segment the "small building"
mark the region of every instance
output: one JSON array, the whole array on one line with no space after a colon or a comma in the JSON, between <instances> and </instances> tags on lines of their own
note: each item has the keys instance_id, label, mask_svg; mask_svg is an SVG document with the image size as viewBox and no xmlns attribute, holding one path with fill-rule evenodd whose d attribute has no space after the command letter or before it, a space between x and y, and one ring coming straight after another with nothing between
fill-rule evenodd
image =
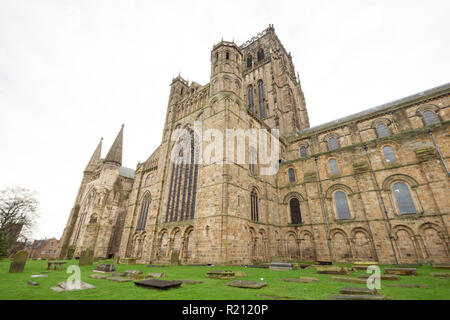
<instances>
[{"instance_id":1,"label":"small building","mask_svg":"<svg viewBox=\"0 0 450 320\"><path fill-rule=\"evenodd\" d=\"M57 257L57 252L59 244L59 240L55 238L50 238L52 239L35 240L33 243L31 250L29 254L29 258L53 259Z\"/></svg>"}]
</instances>

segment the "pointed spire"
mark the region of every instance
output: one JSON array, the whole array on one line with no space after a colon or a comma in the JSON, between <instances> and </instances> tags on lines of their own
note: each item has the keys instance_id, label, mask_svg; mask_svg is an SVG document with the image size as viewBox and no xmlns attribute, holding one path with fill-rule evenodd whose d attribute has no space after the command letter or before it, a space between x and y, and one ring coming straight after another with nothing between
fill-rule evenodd
<instances>
[{"instance_id":1,"label":"pointed spire","mask_svg":"<svg viewBox=\"0 0 450 320\"><path fill-rule=\"evenodd\" d=\"M94 152L84 171L90 172L94 171L97 166L99 163L101 158L101 154L102 144L103 138L101 138L99 143Z\"/></svg>"},{"instance_id":2,"label":"pointed spire","mask_svg":"<svg viewBox=\"0 0 450 320\"><path fill-rule=\"evenodd\" d=\"M122 164L122 154L123 136L123 132L124 124L122 124L122 127L109 151L104 160L104 162L114 162L120 165Z\"/></svg>"}]
</instances>

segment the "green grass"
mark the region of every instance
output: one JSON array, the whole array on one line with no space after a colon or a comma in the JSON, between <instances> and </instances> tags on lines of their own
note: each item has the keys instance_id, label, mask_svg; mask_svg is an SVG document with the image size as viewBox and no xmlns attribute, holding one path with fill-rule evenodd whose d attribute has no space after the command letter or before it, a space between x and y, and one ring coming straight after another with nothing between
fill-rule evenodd
<instances>
[{"instance_id":1,"label":"green grass","mask_svg":"<svg viewBox=\"0 0 450 320\"><path fill-rule=\"evenodd\" d=\"M279 297L286 299L326 299L330 294L338 293L340 289L346 286L359 287L366 287L362 284L332 282L329 275L316 274L315 270L310 269L287 271L280 271L232 266L197 267L189 266L148 267L144 265L115 265L117 272L133 269L141 270L146 274L150 272L163 272L168 275L167 280L182 279L203 280L205 283L192 285L183 284L181 288L166 291L162 291L136 287L133 282L119 283L102 279L92 279L88 277L99 263L107 263L108 261L96 262L93 266L81 267L81 280L97 287L94 289L81 291L58 293L49 288L55 286L60 282L65 281L69 275L66 271L68 265L73 264L78 265L78 261L74 260L68 262L61 271L50 272L46 278L31 278L30 275L37 274L46 270L46 261L28 260L23 273L13 274L8 273L10 260L0 260L0 299L29 300L43 299L48 300L124 300L128 299L139 300L156 300L160 299L169 300L181 299L204 300L255 300L271 299L263 296ZM381 281L380 293L386 295L391 299L408 299L427 300L450 299L450 278L444 279L429 276L429 272L447 272L443 270L433 270L431 266L423 266L418 268L419 276L403 276L399 281ZM230 280L209 279L204 275L210 269L242 271L246 273L247 277L238 279L258 281L262 278L269 284L265 287L260 289L246 289L230 287L225 284ZM294 283L278 281L279 278L297 278L301 276L317 277L320 281L315 283ZM427 284L429 288L395 288L385 287L386 283L406 283ZM348 275L355 278L359 275L365 274L365 271L357 271ZM36 287L27 284L30 279L41 284ZM390 266L381 266L381 270Z\"/></svg>"}]
</instances>

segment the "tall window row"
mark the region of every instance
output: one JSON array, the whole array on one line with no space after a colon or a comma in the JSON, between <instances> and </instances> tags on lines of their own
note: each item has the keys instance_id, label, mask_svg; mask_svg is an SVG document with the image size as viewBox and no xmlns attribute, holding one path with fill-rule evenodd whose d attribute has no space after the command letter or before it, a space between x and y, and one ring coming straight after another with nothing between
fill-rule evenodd
<instances>
[{"instance_id":1,"label":"tall window row","mask_svg":"<svg viewBox=\"0 0 450 320\"><path fill-rule=\"evenodd\" d=\"M172 164L170 181L168 202L165 220L167 222L186 220L194 218L198 175L198 167L199 151L196 145L193 131L190 134L190 150L184 150L188 152L188 162L182 155Z\"/></svg>"},{"instance_id":2,"label":"tall window row","mask_svg":"<svg viewBox=\"0 0 450 320\"><path fill-rule=\"evenodd\" d=\"M264 84L262 80L259 80L257 84L257 89L259 108L259 114L260 118L266 118L267 116L267 104L265 96ZM248 88L247 97L248 95L248 109L252 111L253 112L255 112L254 95L254 90L252 85L251 84Z\"/></svg>"}]
</instances>

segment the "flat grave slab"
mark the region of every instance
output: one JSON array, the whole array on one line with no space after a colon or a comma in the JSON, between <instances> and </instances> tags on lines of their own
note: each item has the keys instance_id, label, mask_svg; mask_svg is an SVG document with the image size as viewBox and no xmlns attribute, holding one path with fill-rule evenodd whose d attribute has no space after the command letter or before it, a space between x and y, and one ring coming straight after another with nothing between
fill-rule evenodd
<instances>
[{"instance_id":1,"label":"flat grave slab","mask_svg":"<svg viewBox=\"0 0 450 320\"><path fill-rule=\"evenodd\" d=\"M332 265L332 261L328 261L322 260L321 261L317 261L317 264L320 265L330 265L330 266Z\"/></svg>"},{"instance_id":2,"label":"flat grave slab","mask_svg":"<svg viewBox=\"0 0 450 320\"><path fill-rule=\"evenodd\" d=\"M450 277L450 273L430 273L430 276L444 278L448 278Z\"/></svg>"},{"instance_id":3,"label":"flat grave slab","mask_svg":"<svg viewBox=\"0 0 450 320\"><path fill-rule=\"evenodd\" d=\"M243 267L251 268L255 268L268 269L269 267L269 265L243 265Z\"/></svg>"},{"instance_id":4,"label":"flat grave slab","mask_svg":"<svg viewBox=\"0 0 450 320\"><path fill-rule=\"evenodd\" d=\"M408 275L413 276L418 275L417 269L415 268L385 268L384 271L385 274L402 275Z\"/></svg>"},{"instance_id":5,"label":"flat grave slab","mask_svg":"<svg viewBox=\"0 0 450 320\"><path fill-rule=\"evenodd\" d=\"M167 277L168 276L164 273L148 273L147 275L148 277L157 278Z\"/></svg>"},{"instance_id":6,"label":"flat grave slab","mask_svg":"<svg viewBox=\"0 0 450 320\"><path fill-rule=\"evenodd\" d=\"M354 283L365 284L368 282L364 279L355 278L347 277L331 277L331 280L337 282L343 282Z\"/></svg>"},{"instance_id":7,"label":"flat grave slab","mask_svg":"<svg viewBox=\"0 0 450 320\"><path fill-rule=\"evenodd\" d=\"M439 269L446 270L450 270L450 265L448 264L434 264L436 265L432 265L433 269Z\"/></svg>"},{"instance_id":8,"label":"flat grave slab","mask_svg":"<svg viewBox=\"0 0 450 320\"><path fill-rule=\"evenodd\" d=\"M383 295L363 294L358 295L350 294L333 294L328 297L329 299L338 300L385 300L389 299L387 297Z\"/></svg>"},{"instance_id":9,"label":"flat grave slab","mask_svg":"<svg viewBox=\"0 0 450 320\"><path fill-rule=\"evenodd\" d=\"M400 280L400 277L396 275L380 275L380 279L383 280ZM357 278L363 279L367 279L372 275L366 274L368 275L361 275Z\"/></svg>"},{"instance_id":10,"label":"flat grave slab","mask_svg":"<svg viewBox=\"0 0 450 320\"><path fill-rule=\"evenodd\" d=\"M318 280L317 278L309 277L302 277L298 278L281 278L277 280L281 281L290 282L307 283L318 282Z\"/></svg>"},{"instance_id":11,"label":"flat grave slab","mask_svg":"<svg viewBox=\"0 0 450 320\"><path fill-rule=\"evenodd\" d=\"M93 289L96 287L92 285L81 281L80 282L80 286L79 288L73 287L68 287L66 282L62 282L58 283L58 286L52 287L51 288L53 291L58 292L77 291L82 290Z\"/></svg>"},{"instance_id":12,"label":"flat grave slab","mask_svg":"<svg viewBox=\"0 0 450 320\"><path fill-rule=\"evenodd\" d=\"M26 284L33 286L39 286L39 283L38 283L34 281L30 281L32 280L28 281L28 283Z\"/></svg>"},{"instance_id":13,"label":"flat grave slab","mask_svg":"<svg viewBox=\"0 0 450 320\"><path fill-rule=\"evenodd\" d=\"M274 270L293 270L293 268L294 268L292 263L278 262L273 262L269 264L269 269Z\"/></svg>"},{"instance_id":14,"label":"flat grave slab","mask_svg":"<svg viewBox=\"0 0 450 320\"><path fill-rule=\"evenodd\" d=\"M268 283L264 282L248 281L240 280L236 280L227 284L229 286L241 288L248 288L255 289L259 289L268 285L266 284Z\"/></svg>"},{"instance_id":15,"label":"flat grave slab","mask_svg":"<svg viewBox=\"0 0 450 320\"><path fill-rule=\"evenodd\" d=\"M127 270L124 272L125 276L134 276L143 274L143 272L139 270Z\"/></svg>"},{"instance_id":16,"label":"flat grave slab","mask_svg":"<svg viewBox=\"0 0 450 320\"><path fill-rule=\"evenodd\" d=\"M179 288L183 282L179 281L171 281L156 279L148 279L150 280L146 280L134 282L136 286L140 286L141 287L154 289L165 290L175 288Z\"/></svg>"},{"instance_id":17,"label":"flat grave slab","mask_svg":"<svg viewBox=\"0 0 450 320\"><path fill-rule=\"evenodd\" d=\"M345 287L340 290L340 294L360 295L372 295L377 294L377 290L376 289L372 289L355 287Z\"/></svg>"},{"instance_id":18,"label":"flat grave slab","mask_svg":"<svg viewBox=\"0 0 450 320\"><path fill-rule=\"evenodd\" d=\"M341 275L345 275L349 274L347 267L343 266L316 266L316 272L319 274L330 274Z\"/></svg>"},{"instance_id":19,"label":"flat grave slab","mask_svg":"<svg viewBox=\"0 0 450 320\"><path fill-rule=\"evenodd\" d=\"M400 284L396 283L394 284L388 284L385 286L391 287L408 288L428 288L428 285L426 284Z\"/></svg>"},{"instance_id":20,"label":"flat grave slab","mask_svg":"<svg viewBox=\"0 0 450 320\"><path fill-rule=\"evenodd\" d=\"M114 277L107 277L106 279L111 281L118 282L130 282L134 280L132 280L127 278L121 277L116 277L112 276Z\"/></svg>"},{"instance_id":21,"label":"flat grave slab","mask_svg":"<svg viewBox=\"0 0 450 320\"><path fill-rule=\"evenodd\" d=\"M34 278L48 277L48 275L44 274L41 274L37 275L32 275L29 277Z\"/></svg>"},{"instance_id":22,"label":"flat grave slab","mask_svg":"<svg viewBox=\"0 0 450 320\"><path fill-rule=\"evenodd\" d=\"M233 271L227 270L211 270L207 272L206 275L208 278L221 279L230 279L235 277L235 273Z\"/></svg>"},{"instance_id":23,"label":"flat grave slab","mask_svg":"<svg viewBox=\"0 0 450 320\"><path fill-rule=\"evenodd\" d=\"M88 277L95 279L105 279L109 276L102 274L92 274Z\"/></svg>"}]
</instances>

